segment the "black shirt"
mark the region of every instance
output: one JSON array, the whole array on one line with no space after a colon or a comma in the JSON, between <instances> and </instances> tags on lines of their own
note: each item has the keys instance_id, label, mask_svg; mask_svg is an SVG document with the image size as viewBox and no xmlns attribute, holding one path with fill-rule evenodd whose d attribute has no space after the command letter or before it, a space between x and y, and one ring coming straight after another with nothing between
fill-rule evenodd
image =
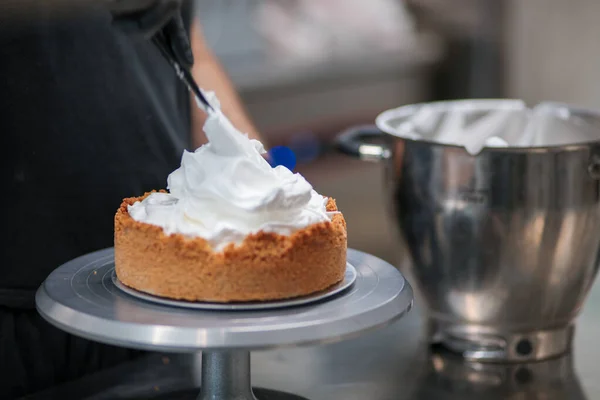
<instances>
[{"instance_id":1,"label":"black shirt","mask_svg":"<svg viewBox=\"0 0 600 400\"><path fill-rule=\"evenodd\" d=\"M3 235L0 259L0 306L33 307L33 293L51 271L68 260L91 251L113 246L113 216L122 199L166 186L167 175L179 165L182 150L189 144L190 118L188 93L156 49L148 41L135 41L112 28L108 12L101 7L81 9L64 15L40 4L27 11L27 18L0 27L0 146L2 150L4 183L3 208ZM188 8L186 16L189 22L190 12Z\"/></svg>"},{"instance_id":2,"label":"black shirt","mask_svg":"<svg viewBox=\"0 0 600 400\"><path fill-rule=\"evenodd\" d=\"M2 171L2 234L0 252L0 399L13 398L41 390L121 362L137 355L131 351L94 343L67 334L44 322L34 309L34 292L51 271L72 258L113 245L113 217L122 199L165 187L168 174L178 166L183 149L188 146L190 127L190 103L187 91L158 51L148 42L135 42L111 28L109 13L101 7L101 2L79 2L87 6L96 3L99 7L82 9L64 14L54 6L54 1L27 1L26 9L21 7L18 17L10 20L10 1L0 0L0 144ZM190 20L191 13L188 5L184 15Z\"/></svg>"}]
</instances>

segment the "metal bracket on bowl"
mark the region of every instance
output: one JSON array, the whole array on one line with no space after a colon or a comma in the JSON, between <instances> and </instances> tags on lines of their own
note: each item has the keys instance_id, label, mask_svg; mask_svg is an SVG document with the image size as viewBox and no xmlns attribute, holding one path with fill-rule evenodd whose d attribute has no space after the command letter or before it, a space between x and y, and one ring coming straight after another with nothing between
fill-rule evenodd
<instances>
[{"instance_id":1,"label":"metal bracket on bowl","mask_svg":"<svg viewBox=\"0 0 600 400\"><path fill-rule=\"evenodd\" d=\"M452 327L436 333L435 341L454 353L460 354L464 359L483 362L525 362L542 360L568 353L571 347L574 330L574 325L565 328L550 330L543 330L531 332L502 332L495 329L493 330L470 326Z\"/></svg>"},{"instance_id":2,"label":"metal bracket on bowl","mask_svg":"<svg viewBox=\"0 0 600 400\"><path fill-rule=\"evenodd\" d=\"M507 345L506 341L502 338L488 335L462 336L447 332L443 332L440 336L440 341L444 347L451 351L462 355L463 358L471 360L501 359L506 358L507 353L506 349Z\"/></svg>"}]
</instances>

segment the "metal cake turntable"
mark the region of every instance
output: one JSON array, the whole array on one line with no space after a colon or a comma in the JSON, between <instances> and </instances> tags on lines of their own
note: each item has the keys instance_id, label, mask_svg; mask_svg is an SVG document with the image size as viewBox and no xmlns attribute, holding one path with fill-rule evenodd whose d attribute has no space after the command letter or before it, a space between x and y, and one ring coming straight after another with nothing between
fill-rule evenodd
<instances>
[{"instance_id":1,"label":"metal cake turntable","mask_svg":"<svg viewBox=\"0 0 600 400\"><path fill-rule=\"evenodd\" d=\"M396 268L373 256L354 250L348 250L348 261L347 280L355 270L355 280L327 297L299 304L293 300L274 309L236 310L203 310L157 303L151 299L141 299L118 288L113 280L114 262L114 249L106 249L74 259L52 272L37 292L36 301L38 310L48 322L72 334L103 343L144 350L175 352L202 352L201 386L199 400L255 400L250 381L250 350L335 342L371 329L384 326L399 318L409 311L413 302L413 290ZM280 398L299 399L291 394Z\"/></svg>"}]
</instances>

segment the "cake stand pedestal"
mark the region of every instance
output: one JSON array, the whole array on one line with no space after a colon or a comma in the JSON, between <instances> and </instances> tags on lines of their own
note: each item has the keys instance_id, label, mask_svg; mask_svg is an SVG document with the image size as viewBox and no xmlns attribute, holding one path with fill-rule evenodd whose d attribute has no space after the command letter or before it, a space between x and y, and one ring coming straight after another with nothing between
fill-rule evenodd
<instances>
[{"instance_id":1,"label":"cake stand pedestal","mask_svg":"<svg viewBox=\"0 0 600 400\"><path fill-rule=\"evenodd\" d=\"M37 292L36 301L38 311L50 323L72 334L91 340L123 347L145 350L169 352L202 352L202 362L200 400L256 400L251 384L250 371L250 351L283 347L335 342L391 323L409 311L413 302L413 290L396 268L373 256L354 250L348 250L348 262L354 266L357 272L356 280L351 287L328 300L294 307L257 311L205 311L162 305L138 299L118 289L112 281L114 266L114 249L106 249L74 259L52 272ZM257 393L259 400L299 399L299 397L265 390Z\"/></svg>"}]
</instances>

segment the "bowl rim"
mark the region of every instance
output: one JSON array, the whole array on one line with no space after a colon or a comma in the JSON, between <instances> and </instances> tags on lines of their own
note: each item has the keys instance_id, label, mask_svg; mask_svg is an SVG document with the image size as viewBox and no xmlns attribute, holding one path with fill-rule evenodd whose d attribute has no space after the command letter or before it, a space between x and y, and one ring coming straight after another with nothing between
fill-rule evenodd
<instances>
[{"instance_id":1,"label":"bowl rim","mask_svg":"<svg viewBox=\"0 0 600 400\"><path fill-rule=\"evenodd\" d=\"M416 139L404 136L389 124L390 120L405 117L415 113L415 111L424 106L432 107L436 109L444 110L453 107L475 110L488 110L493 106L497 109L515 110L527 106L523 100L506 98L484 98L480 99L470 99L446 100L409 104L386 110L376 116L375 125L384 133L404 141L448 148L461 149L469 154L463 145L442 143L431 140ZM531 147L484 147L476 156L483 153L505 153L510 154L529 153L547 153L572 152L586 150L595 145L600 145L600 137L599 139L569 144L552 145ZM544 102L544 104L568 108L571 113L584 117L592 117L600 120L600 111L560 102Z\"/></svg>"}]
</instances>

